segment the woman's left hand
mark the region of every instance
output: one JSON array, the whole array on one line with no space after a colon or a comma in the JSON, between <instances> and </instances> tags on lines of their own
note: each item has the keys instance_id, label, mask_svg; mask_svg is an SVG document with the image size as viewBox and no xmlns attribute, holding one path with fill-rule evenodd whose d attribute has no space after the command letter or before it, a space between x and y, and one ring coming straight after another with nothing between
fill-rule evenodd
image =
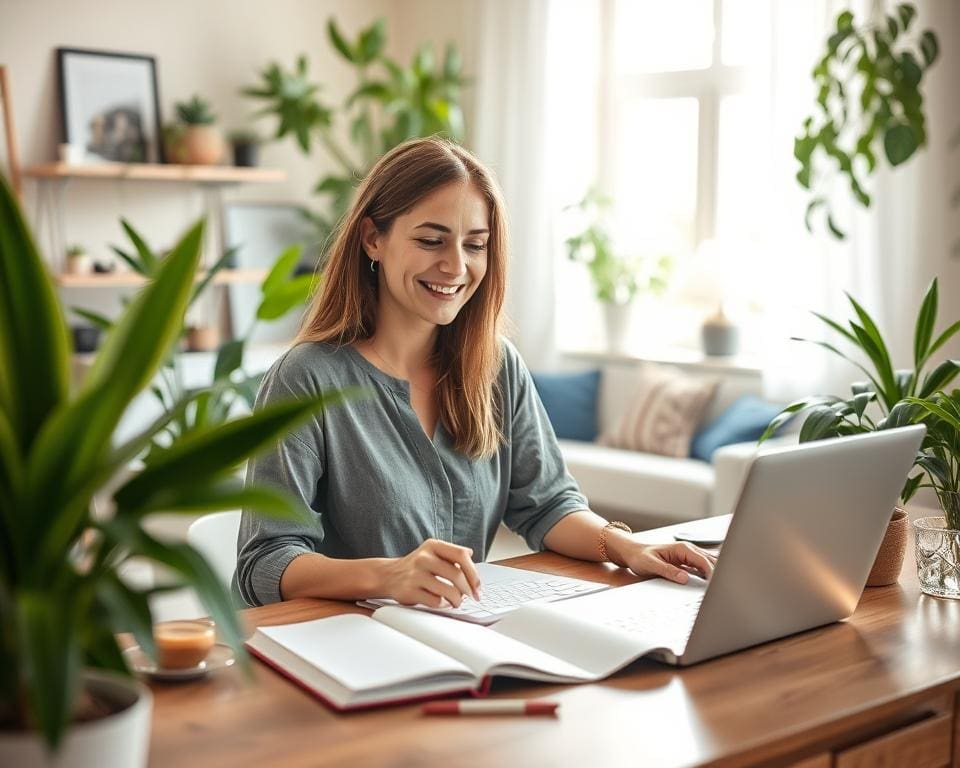
<instances>
[{"instance_id":1,"label":"woman's left hand","mask_svg":"<svg viewBox=\"0 0 960 768\"><path fill-rule=\"evenodd\" d=\"M718 557L689 543L681 542L653 545L647 545L624 538L618 540L616 546L611 542L607 545L613 561L626 567L639 576L659 576L681 584L687 583L691 572L709 580Z\"/></svg>"}]
</instances>

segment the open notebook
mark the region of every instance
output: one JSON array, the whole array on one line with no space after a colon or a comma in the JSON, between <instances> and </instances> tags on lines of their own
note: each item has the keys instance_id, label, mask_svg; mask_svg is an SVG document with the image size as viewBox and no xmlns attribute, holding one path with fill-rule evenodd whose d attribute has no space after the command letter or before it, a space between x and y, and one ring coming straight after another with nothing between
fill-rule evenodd
<instances>
[{"instance_id":1,"label":"open notebook","mask_svg":"<svg viewBox=\"0 0 960 768\"><path fill-rule=\"evenodd\" d=\"M300 623L258 628L246 645L249 651L337 709L351 709L405 702L450 693L485 694L490 676L499 675L547 682L572 683L600 680L649 652L659 650L679 651L690 628L677 625L676 638L654 644L625 627L578 616L576 611L559 611L547 604L530 604L507 616L491 628L400 606L381 607L371 616L348 614ZM663 584L664 588L676 590L678 602L702 596L704 586ZM639 584L590 595L632 602L630 592Z\"/></svg>"}]
</instances>

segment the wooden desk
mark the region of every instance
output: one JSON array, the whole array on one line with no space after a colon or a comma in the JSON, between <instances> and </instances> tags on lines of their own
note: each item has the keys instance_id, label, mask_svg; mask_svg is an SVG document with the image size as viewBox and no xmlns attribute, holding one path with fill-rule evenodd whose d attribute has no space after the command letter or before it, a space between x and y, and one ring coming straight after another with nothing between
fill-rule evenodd
<instances>
[{"instance_id":1,"label":"wooden desk","mask_svg":"<svg viewBox=\"0 0 960 768\"><path fill-rule=\"evenodd\" d=\"M413 705L340 716L260 663L252 662L252 685L236 669L207 681L172 686L152 685L156 695L150 766L280 767L334 765L546 766L801 765L805 768L877 765L908 766L960 765L960 736L955 705L960 685L960 601L939 600L919 594L911 543L899 585L866 590L855 615L847 621L680 670L644 660L595 685L558 686L506 680L494 684L494 697L547 697L561 702L559 717L428 718ZM632 578L611 566L574 561L548 552L504 561L511 565L620 584ZM250 626L292 622L363 609L331 601L298 600L245 612ZM647 541L666 536L671 528L637 535Z\"/></svg>"}]
</instances>

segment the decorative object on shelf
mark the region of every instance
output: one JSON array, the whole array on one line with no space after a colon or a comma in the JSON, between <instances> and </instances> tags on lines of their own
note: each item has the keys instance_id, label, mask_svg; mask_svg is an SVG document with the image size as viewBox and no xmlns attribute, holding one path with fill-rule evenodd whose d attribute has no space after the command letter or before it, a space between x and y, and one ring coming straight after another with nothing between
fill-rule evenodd
<instances>
[{"instance_id":1,"label":"decorative object on shelf","mask_svg":"<svg viewBox=\"0 0 960 768\"><path fill-rule=\"evenodd\" d=\"M74 275L87 275L94 272L94 261L83 246L78 244L75 244L68 247L66 254L66 273Z\"/></svg>"},{"instance_id":2,"label":"decorative object on shelf","mask_svg":"<svg viewBox=\"0 0 960 768\"><path fill-rule=\"evenodd\" d=\"M155 59L151 56L67 48L57 48L63 142L85 149L85 162L162 162L159 103Z\"/></svg>"},{"instance_id":3,"label":"decorative object on shelf","mask_svg":"<svg viewBox=\"0 0 960 768\"><path fill-rule=\"evenodd\" d=\"M99 766L146 766L151 698L144 687L124 684L124 703L103 691L98 670L110 670L109 679L130 678L114 632L128 629L148 655L156 653L148 598L157 590L139 591L121 579L120 570L131 556L164 565L173 579L171 585L195 589L227 642L243 660L242 634L229 593L200 554L187 543L171 543L153 537L142 525L143 516L154 509L174 512L250 507L265 515L302 519L303 511L290 498L271 488L247 487L233 475L238 464L271 444L318 409L347 396L339 392L263 409L255 414L191 434L189 440L170 439L135 472L128 469L157 436L189 411L201 409L209 390L190 393L129 442L114 446L110 439L133 397L150 384L179 334L199 259L204 226L194 225L161 263L151 281L122 312L78 391L69 391L69 335L53 286L23 216L5 179L0 178L0 351L0 369L6 373L0 395L0 536L6 553L0 562L0 755L0 765L50 765L46 748L58 750L57 765L77 765L84 755ZM95 494L112 514L93 514ZM77 724L89 716L91 726Z\"/></svg>"},{"instance_id":4,"label":"decorative object on shelf","mask_svg":"<svg viewBox=\"0 0 960 768\"><path fill-rule=\"evenodd\" d=\"M734 244L728 240L711 238L702 241L691 258L685 261L679 277L679 296L702 313L705 307L713 308L710 314L703 320L700 331L701 348L705 356L726 357L737 355L739 349L739 328L729 314L728 305L739 293L734 266L736 253L746 247L742 244Z\"/></svg>"},{"instance_id":5,"label":"decorative object on shelf","mask_svg":"<svg viewBox=\"0 0 960 768\"><path fill-rule=\"evenodd\" d=\"M881 150L892 168L904 163L928 142L921 87L923 77L938 57L939 47L936 35L929 29L916 36L909 30L917 12L913 3L899 3L895 13L883 16L881 4L874 3L875 17L862 25L855 25L853 13L847 10L838 15L835 32L828 38L826 51L813 70L813 79L818 92L814 114L804 120L802 133L794 141L794 155L801 165L796 177L801 186L812 194L805 213L805 226L812 232L811 217L817 209L823 208L828 231L837 239L844 239L845 233L837 224L826 192L837 171L847 179L855 201L868 208L872 199L864 187L865 178L875 171ZM824 173L822 164L834 166L830 173Z\"/></svg>"},{"instance_id":6,"label":"decorative object on shelf","mask_svg":"<svg viewBox=\"0 0 960 768\"><path fill-rule=\"evenodd\" d=\"M199 95L195 95L188 101L175 104L177 116L183 128L171 137L176 155L183 163L199 165L217 165L223 160L226 147L221 131L215 126L216 116L211 110L209 102L203 99Z\"/></svg>"},{"instance_id":7,"label":"decorative object on shelf","mask_svg":"<svg viewBox=\"0 0 960 768\"><path fill-rule=\"evenodd\" d=\"M12 95L8 70L5 65L0 65L0 113L2 113L6 151L6 159L9 177L16 194L22 197L22 184L18 148L14 124Z\"/></svg>"},{"instance_id":8,"label":"decorative object on shelf","mask_svg":"<svg viewBox=\"0 0 960 768\"><path fill-rule=\"evenodd\" d=\"M722 304L719 304L714 314L710 315L703 323L701 327L701 344L705 355L712 356L735 356L739 350L739 329L725 314Z\"/></svg>"},{"instance_id":9,"label":"decorative object on shelf","mask_svg":"<svg viewBox=\"0 0 960 768\"><path fill-rule=\"evenodd\" d=\"M185 351L192 352L207 352L217 350L220 345L220 335L219 331L216 327L208 326L187 326L183 341L183 346Z\"/></svg>"},{"instance_id":10,"label":"decorative object on shelf","mask_svg":"<svg viewBox=\"0 0 960 768\"><path fill-rule=\"evenodd\" d=\"M607 219L612 203L595 188L591 188L580 202L563 209L577 214L579 231L565 241L569 259L585 264L592 280L596 297L603 307L608 346L611 351L622 352L627 348L633 299L641 293L659 294L665 289L672 267L672 261L666 253L650 257L640 256L624 256L617 252L607 225Z\"/></svg>"},{"instance_id":11,"label":"decorative object on shelf","mask_svg":"<svg viewBox=\"0 0 960 768\"><path fill-rule=\"evenodd\" d=\"M81 165L86 162L86 150L82 145L66 143L62 143L58 145L58 157L60 162L67 165Z\"/></svg>"},{"instance_id":12,"label":"decorative object on shelf","mask_svg":"<svg viewBox=\"0 0 960 768\"><path fill-rule=\"evenodd\" d=\"M934 278L927 290L917 315L914 338L914 364L912 369L894 369L887 347L874 320L854 298L847 295L857 319L849 321L848 328L822 314L814 313L826 326L838 333L870 361L872 369L845 354L828 342L794 339L816 344L854 364L868 379L851 385L852 397L845 399L833 395L808 397L790 404L774 418L760 439L762 443L797 412L808 410L799 434L800 442L857 434L906 425L923 419L923 415L939 408L940 393L960 374L960 360L945 359L926 372L934 354L960 330L960 321L955 322L934 337L938 311L938 280ZM914 465L920 472L907 479L900 497L901 504L906 505L920 487L925 474L934 482L933 468L941 466L940 461L931 459L940 449L941 435L929 426ZM906 547L906 537L902 538L902 546Z\"/></svg>"},{"instance_id":13,"label":"decorative object on shelf","mask_svg":"<svg viewBox=\"0 0 960 768\"><path fill-rule=\"evenodd\" d=\"M379 157L407 139L440 134L460 142L465 132L459 92L470 81L462 75L462 61L459 51L452 43L447 45L442 62L435 58L432 44L426 43L418 49L409 68L384 55L386 43L386 21L380 18L361 32L354 41L347 40L331 17L327 26L328 39L334 49L356 72L357 86L339 109L323 103L316 96L321 87L308 81L308 63L305 55L298 56L294 69L288 72L273 62L261 72L261 83L242 89L244 95L266 103L258 114L275 114L280 120L274 139L291 135L305 154L309 155L315 142L322 146L339 170L320 179L314 191L327 199L326 210L310 215L318 230L318 241L325 243L352 200L354 187ZM338 136L348 134L353 146L348 152ZM335 125L338 120L349 121L349 132Z\"/></svg>"},{"instance_id":14,"label":"decorative object on shelf","mask_svg":"<svg viewBox=\"0 0 960 768\"><path fill-rule=\"evenodd\" d=\"M101 328L96 325L71 325L71 333L73 341L73 352L83 354L90 353L96 350L99 343L101 332Z\"/></svg>"},{"instance_id":15,"label":"decorative object on shelf","mask_svg":"<svg viewBox=\"0 0 960 768\"><path fill-rule=\"evenodd\" d=\"M258 149L263 140L255 131L249 129L232 131L228 135L228 139L231 145L233 154L233 165L237 167L256 167L258 163Z\"/></svg>"}]
</instances>

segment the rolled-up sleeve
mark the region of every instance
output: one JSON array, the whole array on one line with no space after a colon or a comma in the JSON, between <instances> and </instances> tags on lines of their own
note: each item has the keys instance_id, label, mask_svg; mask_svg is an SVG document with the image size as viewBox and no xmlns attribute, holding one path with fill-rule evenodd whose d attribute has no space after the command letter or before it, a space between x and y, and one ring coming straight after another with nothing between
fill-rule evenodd
<instances>
[{"instance_id":1,"label":"rolled-up sleeve","mask_svg":"<svg viewBox=\"0 0 960 768\"><path fill-rule=\"evenodd\" d=\"M510 484L504 521L509 528L523 537L530 548L538 552L544 548L543 540L548 531L561 519L572 512L589 509L587 499L580 491L574 478L568 473L554 431L536 390L529 372L516 350L507 342L505 354L506 377L502 385L510 390L504 401L512 410L509 438L511 443L510 458Z\"/></svg>"},{"instance_id":2,"label":"rolled-up sleeve","mask_svg":"<svg viewBox=\"0 0 960 768\"><path fill-rule=\"evenodd\" d=\"M246 481L248 485L272 486L288 493L312 512L310 523L266 518L249 509L243 509L237 545L236 587L246 605L257 606L281 601L280 580L288 564L299 555L317 551L323 538L322 510L318 501L318 488L324 469L323 414L319 412L311 420L286 435L268 451L255 457L248 464ZM257 398L256 408L310 394L309 379L283 367L286 359L282 358L265 376Z\"/></svg>"}]
</instances>

